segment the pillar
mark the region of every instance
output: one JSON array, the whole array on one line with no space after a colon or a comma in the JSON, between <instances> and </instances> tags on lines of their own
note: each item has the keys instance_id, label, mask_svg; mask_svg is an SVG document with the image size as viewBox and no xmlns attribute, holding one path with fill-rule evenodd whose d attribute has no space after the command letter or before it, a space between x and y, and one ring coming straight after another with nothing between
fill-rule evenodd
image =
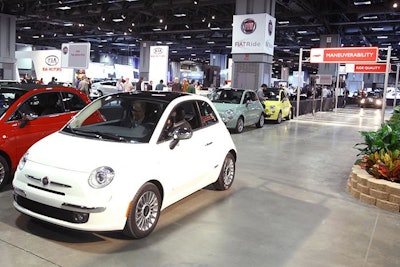
<instances>
[{"instance_id":1,"label":"pillar","mask_svg":"<svg viewBox=\"0 0 400 267\"><path fill-rule=\"evenodd\" d=\"M12 16L4 14L0 14L0 37L1 35L0 42L0 79L19 80L16 73L16 63L15 52L16 42L15 44L16 36L16 20L15 16Z\"/></svg>"},{"instance_id":2,"label":"pillar","mask_svg":"<svg viewBox=\"0 0 400 267\"><path fill-rule=\"evenodd\" d=\"M271 84L272 70L273 55L263 54L232 54L232 58L233 62L232 67L232 87L238 87L250 89L256 89L263 83L269 85ZM275 0L236 0L236 15L266 13L274 17L275 15Z\"/></svg>"}]
</instances>

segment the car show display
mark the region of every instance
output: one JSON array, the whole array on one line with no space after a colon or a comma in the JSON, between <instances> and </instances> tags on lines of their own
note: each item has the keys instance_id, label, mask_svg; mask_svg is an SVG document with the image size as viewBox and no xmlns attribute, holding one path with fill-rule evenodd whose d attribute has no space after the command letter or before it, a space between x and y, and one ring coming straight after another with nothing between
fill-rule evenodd
<instances>
[{"instance_id":1,"label":"car show display","mask_svg":"<svg viewBox=\"0 0 400 267\"><path fill-rule=\"evenodd\" d=\"M292 106L289 99L287 92L282 88L268 88L263 91L265 99L263 103L264 103L265 107L265 119L269 120L273 120L277 122L277 123L281 123L283 118L290 120L292 116Z\"/></svg>"},{"instance_id":2,"label":"car show display","mask_svg":"<svg viewBox=\"0 0 400 267\"><path fill-rule=\"evenodd\" d=\"M229 133L217 111L209 99L198 95L173 92L137 91L133 92L112 94L98 98L71 119L61 130L50 135L33 145L20 160L13 182L14 192L14 205L17 210L37 219L68 228L87 231L120 231L132 238L142 238L148 235L155 229L162 210L183 198L211 184L216 190L226 190L232 185L235 173L235 164L237 156L236 148Z\"/></svg>"}]
</instances>

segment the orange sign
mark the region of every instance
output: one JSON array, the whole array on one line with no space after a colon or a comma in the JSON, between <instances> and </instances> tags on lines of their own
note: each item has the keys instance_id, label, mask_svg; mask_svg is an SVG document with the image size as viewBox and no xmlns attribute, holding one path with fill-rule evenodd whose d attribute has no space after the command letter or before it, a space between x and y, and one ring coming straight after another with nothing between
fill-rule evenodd
<instances>
[{"instance_id":1,"label":"orange sign","mask_svg":"<svg viewBox=\"0 0 400 267\"><path fill-rule=\"evenodd\" d=\"M343 47L339 48L312 48L310 54L310 63L344 63L367 62L376 62L378 58L378 47Z\"/></svg>"},{"instance_id":2,"label":"orange sign","mask_svg":"<svg viewBox=\"0 0 400 267\"><path fill-rule=\"evenodd\" d=\"M354 72L371 73L386 73L386 64L378 63L376 64L355 64L354 68Z\"/></svg>"}]
</instances>

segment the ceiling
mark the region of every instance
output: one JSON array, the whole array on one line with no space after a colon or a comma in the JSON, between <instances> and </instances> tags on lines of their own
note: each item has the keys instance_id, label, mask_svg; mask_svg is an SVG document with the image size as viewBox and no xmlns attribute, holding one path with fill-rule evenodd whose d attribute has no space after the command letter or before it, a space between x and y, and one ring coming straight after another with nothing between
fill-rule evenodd
<instances>
[{"instance_id":1,"label":"ceiling","mask_svg":"<svg viewBox=\"0 0 400 267\"><path fill-rule=\"evenodd\" d=\"M232 22L237 0L62 0L19 0L11 1L0 0L0 12L17 16L16 29L17 43L29 44L40 46L60 48L63 42L90 42L93 55L104 53L119 55L139 56L140 41L151 41L170 46L170 59L174 61L187 60L206 62L210 59L210 53L230 55L232 36ZM393 7L394 0L351 1L347 0L276 0L275 15L277 20L275 36L274 67L278 73L283 65L297 70L299 50L303 47L305 59L310 48L319 47L321 35L332 34L339 34L343 46L376 46L383 48L392 47L392 63L399 62L400 30L400 8ZM387 49L380 49L381 59L385 59ZM314 64L304 63L310 70L318 68Z\"/></svg>"}]
</instances>

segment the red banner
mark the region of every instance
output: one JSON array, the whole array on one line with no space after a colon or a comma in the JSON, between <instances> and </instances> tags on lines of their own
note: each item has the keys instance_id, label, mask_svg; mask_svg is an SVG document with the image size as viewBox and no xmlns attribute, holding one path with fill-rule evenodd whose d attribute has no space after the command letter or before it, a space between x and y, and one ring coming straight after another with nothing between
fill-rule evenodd
<instances>
[{"instance_id":1,"label":"red banner","mask_svg":"<svg viewBox=\"0 0 400 267\"><path fill-rule=\"evenodd\" d=\"M310 56L310 63L344 63L367 62L376 62L378 58L378 47L343 47L341 48L315 48L311 49Z\"/></svg>"}]
</instances>

